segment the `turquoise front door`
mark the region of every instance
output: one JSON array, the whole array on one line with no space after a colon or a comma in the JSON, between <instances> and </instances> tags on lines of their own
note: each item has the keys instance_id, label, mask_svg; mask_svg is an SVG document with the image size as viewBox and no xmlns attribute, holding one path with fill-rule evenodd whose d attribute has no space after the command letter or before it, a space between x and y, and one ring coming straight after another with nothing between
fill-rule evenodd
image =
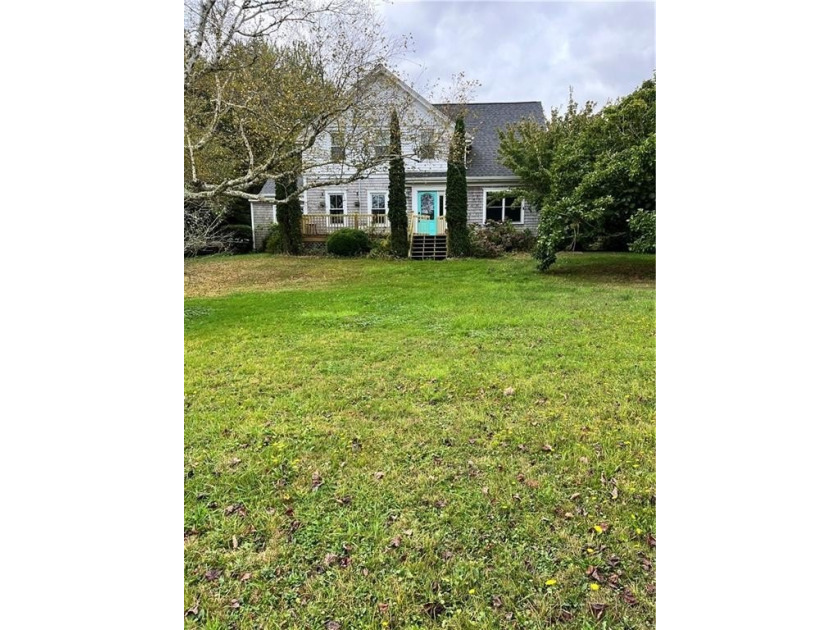
<instances>
[{"instance_id":1,"label":"turquoise front door","mask_svg":"<svg viewBox=\"0 0 840 630\"><path fill-rule=\"evenodd\" d=\"M437 219L439 211L438 204L438 195L437 191L419 191L417 194L417 207L419 211L418 227L417 234L433 235L437 234Z\"/></svg>"}]
</instances>

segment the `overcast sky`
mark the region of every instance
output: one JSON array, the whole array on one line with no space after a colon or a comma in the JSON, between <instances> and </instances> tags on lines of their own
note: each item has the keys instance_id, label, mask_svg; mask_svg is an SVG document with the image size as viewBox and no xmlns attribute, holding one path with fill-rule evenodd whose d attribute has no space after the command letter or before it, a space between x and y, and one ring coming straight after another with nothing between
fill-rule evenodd
<instances>
[{"instance_id":1,"label":"overcast sky","mask_svg":"<svg viewBox=\"0 0 840 630\"><path fill-rule=\"evenodd\" d=\"M474 91L472 101L541 101L547 116L552 106L563 108L567 102L569 86L573 86L577 102L596 100L600 106L608 99L628 94L645 79L652 77L655 67L655 5L651 2L533 2L487 1L481 2L425 0L414 1L398 0L393 4L380 4L380 10L390 35L412 34L414 52L399 61L396 66L423 94L422 85L437 79L446 84L453 74L464 71L468 79L477 79L482 85Z\"/></svg>"}]
</instances>

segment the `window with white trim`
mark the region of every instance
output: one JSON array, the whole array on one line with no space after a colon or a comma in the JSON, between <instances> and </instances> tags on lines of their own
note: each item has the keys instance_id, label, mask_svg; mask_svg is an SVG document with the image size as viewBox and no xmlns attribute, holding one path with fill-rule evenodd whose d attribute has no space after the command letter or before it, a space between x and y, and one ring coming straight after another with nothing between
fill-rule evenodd
<instances>
[{"instance_id":1,"label":"window with white trim","mask_svg":"<svg viewBox=\"0 0 840 630\"><path fill-rule=\"evenodd\" d=\"M370 192L370 202L369 206L373 225L385 225L387 221L388 200L388 196L387 192Z\"/></svg>"},{"instance_id":2,"label":"window with white trim","mask_svg":"<svg viewBox=\"0 0 840 630\"><path fill-rule=\"evenodd\" d=\"M383 131L379 131L375 137L374 152L374 157L379 158L386 157L388 154L390 146L389 135Z\"/></svg>"},{"instance_id":3,"label":"window with white trim","mask_svg":"<svg viewBox=\"0 0 840 630\"><path fill-rule=\"evenodd\" d=\"M344 225L344 215L346 211L346 195L342 192L333 192L327 193L328 209L330 215L329 220L331 225Z\"/></svg>"},{"instance_id":4,"label":"window with white trim","mask_svg":"<svg viewBox=\"0 0 840 630\"><path fill-rule=\"evenodd\" d=\"M433 131L424 130L420 132L417 152L419 160L433 160L436 156Z\"/></svg>"},{"instance_id":5,"label":"window with white trim","mask_svg":"<svg viewBox=\"0 0 840 630\"><path fill-rule=\"evenodd\" d=\"M512 223L521 224L524 222L522 205L521 200L513 196L505 196L500 192L485 191L485 222L490 221L495 221L502 222L509 219Z\"/></svg>"},{"instance_id":6,"label":"window with white trim","mask_svg":"<svg viewBox=\"0 0 840 630\"><path fill-rule=\"evenodd\" d=\"M331 148L330 146L331 154L331 160L334 162L341 162L345 160L346 155L344 138L344 134L339 131L334 131L330 133Z\"/></svg>"}]
</instances>

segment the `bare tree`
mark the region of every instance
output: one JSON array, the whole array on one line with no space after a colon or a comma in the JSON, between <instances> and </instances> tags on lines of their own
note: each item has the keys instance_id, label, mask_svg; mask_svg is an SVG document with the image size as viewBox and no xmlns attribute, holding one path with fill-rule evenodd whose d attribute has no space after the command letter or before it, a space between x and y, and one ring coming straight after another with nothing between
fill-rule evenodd
<instances>
[{"instance_id":1,"label":"bare tree","mask_svg":"<svg viewBox=\"0 0 840 630\"><path fill-rule=\"evenodd\" d=\"M367 176L388 161L381 136L393 108L401 114L405 136L436 133L430 141L445 146L448 142L446 125L430 126L427 120L413 120L411 96L398 88L371 90L372 82L388 75L377 71L397 54L407 49L408 39L388 39L369 0L185 0L184 101L185 201L236 197L253 200L261 199L252 189L269 178L286 181L313 169L328 170L329 176L299 189L296 194L311 186L347 183ZM450 101L465 100L467 91L474 85L461 79L446 99ZM406 145L408 157L416 145ZM334 148L344 149L337 157Z\"/></svg>"}]
</instances>

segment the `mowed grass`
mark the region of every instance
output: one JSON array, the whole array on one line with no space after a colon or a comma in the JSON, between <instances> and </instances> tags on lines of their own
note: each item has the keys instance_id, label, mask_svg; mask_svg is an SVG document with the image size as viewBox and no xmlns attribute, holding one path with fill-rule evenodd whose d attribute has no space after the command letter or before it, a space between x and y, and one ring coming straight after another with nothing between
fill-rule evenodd
<instances>
[{"instance_id":1,"label":"mowed grass","mask_svg":"<svg viewBox=\"0 0 840 630\"><path fill-rule=\"evenodd\" d=\"M185 271L185 626L232 628L649 628L655 623L655 257L638 255L578 254L562 256L552 273L538 274L530 257L426 262L244 256L188 260Z\"/></svg>"}]
</instances>

